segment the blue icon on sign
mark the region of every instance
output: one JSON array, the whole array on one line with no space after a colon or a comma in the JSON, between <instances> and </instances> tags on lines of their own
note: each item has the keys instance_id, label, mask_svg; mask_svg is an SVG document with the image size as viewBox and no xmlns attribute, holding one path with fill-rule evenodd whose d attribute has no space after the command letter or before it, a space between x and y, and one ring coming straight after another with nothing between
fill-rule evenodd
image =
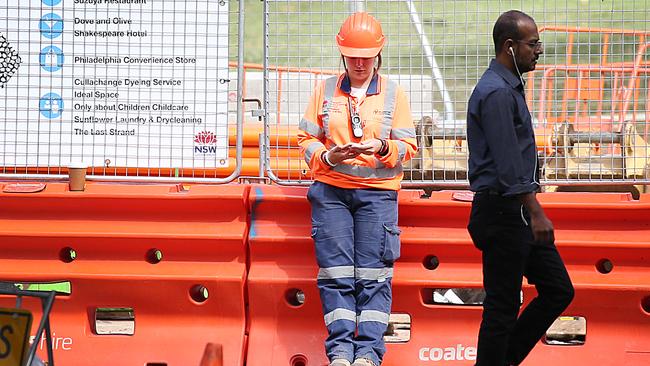
<instances>
[{"instance_id":1,"label":"blue icon on sign","mask_svg":"<svg viewBox=\"0 0 650 366\"><path fill-rule=\"evenodd\" d=\"M53 6L57 5L62 1L60 0L42 0L43 3L48 6Z\"/></svg>"},{"instance_id":2,"label":"blue icon on sign","mask_svg":"<svg viewBox=\"0 0 650 366\"><path fill-rule=\"evenodd\" d=\"M64 22L60 16L54 13L49 13L42 17L39 23L39 28L42 35L47 38L52 39L58 37L62 34Z\"/></svg>"},{"instance_id":3,"label":"blue icon on sign","mask_svg":"<svg viewBox=\"0 0 650 366\"><path fill-rule=\"evenodd\" d=\"M49 72L54 72L59 70L63 67L64 57L62 50L55 46L49 46L42 49L40 55L40 64L43 69Z\"/></svg>"},{"instance_id":4,"label":"blue icon on sign","mask_svg":"<svg viewBox=\"0 0 650 366\"><path fill-rule=\"evenodd\" d=\"M49 93L41 97L39 104L39 110L42 115L48 119L52 119L60 117L63 111L63 101L60 95L56 93Z\"/></svg>"}]
</instances>

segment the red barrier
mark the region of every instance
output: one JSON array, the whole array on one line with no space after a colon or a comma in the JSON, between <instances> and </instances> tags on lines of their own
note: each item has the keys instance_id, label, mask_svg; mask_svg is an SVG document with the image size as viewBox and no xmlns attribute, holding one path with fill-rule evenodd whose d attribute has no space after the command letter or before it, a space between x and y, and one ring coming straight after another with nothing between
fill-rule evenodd
<instances>
[{"instance_id":1,"label":"red barrier","mask_svg":"<svg viewBox=\"0 0 650 366\"><path fill-rule=\"evenodd\" d=\"M51 183L40 193L0 193L0 280L18 283L69 281L71 293L56 298L51 318L56 365L199 365L207 343L222 344L224 365L243 365L245 344L245 318L244 289L246 273L245 250L247 219L246 202L248 186L191 186L188 191L177 185L137 185L88 183L85 192L69 192L65 183ZM39 305L25 298L24 305L40 317ZM0 306L11 307L15 305L14 298L0 297ZM45 359L43 342L39 354ZM8 185L0 183L0 191L6 189Z\"/></svg>"},{"instance_id":2,"label":"red barrier","mask_svg":"<svg viewBox=\"0 0 650 366\"><path fill-rule=\"evenodd\" d=\"M647 365L650 360L650 244L650 197L644 195L640 201L634 201L626 194L590 193L552 193L539 196L554 223L558 246L567 264L576 289L576 298L565 314L585 317L587 332L584 344L575 346L539 344L526 361L526 365ZM433 301L434 288L481 289L480 253L473 247L466 229L470 203L452 199L452 192L435 192L429 199L422 199L418 191L402 191L399 198L402 235L402 256L395 268L393 313L409 313L411 320L410 341L388 344L384 366L411 365L471 365L475 356L476 336L481 315L481 306L445 305ZM315 279L317 273L310 233L310 217L305 188L253 186L249 200L251 215L249 242L251 263L248 280L250 319L248 366L275 365L326 365L323 347L325 332ZM526 284L523 296L525 304L535 296L535 290ZM304 294L304 304L296 295L299 290Z\"/></svg>"}]
</instances>

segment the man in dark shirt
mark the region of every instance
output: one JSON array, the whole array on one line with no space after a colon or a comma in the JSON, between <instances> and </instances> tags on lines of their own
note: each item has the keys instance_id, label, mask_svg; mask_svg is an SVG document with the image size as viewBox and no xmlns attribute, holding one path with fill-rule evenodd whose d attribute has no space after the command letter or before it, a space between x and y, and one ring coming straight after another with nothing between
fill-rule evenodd
<instances>
[{"instance_id":1,"label":"man in dark shirt","mask_svg":"<svg viewBox=\"0 0 650 366\"><path fill-rule=\"evenodd\" d=\"M568 274L554 243L554 229L535 196L540 187L538 161L531 116L525 101L522 73L534 70L538 58L543 52L536 24L530 16L518 11L508 11L499 17L493 29L496 55L471 94L468 106L467 129L469 153L469 178L471 190L475 192L468 226L468 230L476 247L482 251L483 281L486 295L483 306L483 317L478 337L477 366L493 366L516 365L522 362L555 319L564 311L574 297L574 291ZM536 287L538 294L518 316L523 275Z\"/></svg>"}]
</instances>

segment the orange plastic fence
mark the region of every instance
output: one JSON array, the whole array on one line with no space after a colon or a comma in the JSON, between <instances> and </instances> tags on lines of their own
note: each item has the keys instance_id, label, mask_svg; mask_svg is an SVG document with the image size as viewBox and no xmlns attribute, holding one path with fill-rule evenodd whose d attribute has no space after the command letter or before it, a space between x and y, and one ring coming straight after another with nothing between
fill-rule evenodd
<instances>
[{"instance_id":1,"label":"orange plastic fence","mask_svg":"<svg viewBox=\"0 0 650 366\"><path fill-rule=\"evenodd\" d=\"M277 117L275 121L278 125L281 123L286 123L286 121L281 121L281 114L283 95L283 75L286 73L302 73L311 74L314 78L314 88L317 84L319 79L315 76L339 75L340 71L332 70L326 70L318 68L307 68L286 66L268 65L267 70L277 73L276 87L277 89L277 97L275 103ZM243 78L244 88L242 91L242 98L247 100L246 83L246 73L255 70L261 73L264 69L264 65L255 63L243 63L244 75L244 80ZM229 62L229 68L235 68L238 66L237 62Z\"/></svg>"},{"instance_id":2,"label":"orange plastic fence","mask_svg":"<svg viewBox=\"0 0 650 366\"><path fill-rule=\"evenodd\" d=\"M548 33L566 35L566 60L564 64L539 64L536 71L528 73L527 93L531 110L537 111L537 120L552 124L558 122L570 122L575 124L577 129L611 131L616 128L613 124L621 124L631 116L634 121L645 123L644 131L647 136L650 120L642 105L649 98L644 87L650 69L646 54L650 35L649 31L608 28L553 26L544 26L539 29L543 37L553 37ZM599 38L600 46L599 60L588 64L575 62L574 57L579 53L573 49L585 42L581 37L595 36ZM622 45L633 45L635 49L630 58L625 60L613 62L609 59L617 55L613 49ZM534 80L542 78L537 84Z\"/></svg>"},{"instance_id":3,"label":"orange plastic fence","mask_svg":"<svg viewBox=\"0 0 650 366\"><path fill-rule=\"evenodd\" d=\"M575 285L577 297L565 314L585 317L587 324L586 344L579 346L537 345L525 365L646 365L650 363L650 228L650 196L642 196L641 201L634 201L626 194L584 193L550 193L539 195L556 228L557 244L566 262ZM466 230L470 203L453 199L453 192L438 192L423 200L418 191L402 191L399 198L400 224L402 230L402 256L395 268L393 313L409 314L412 320L410 341L403 343L388 344L384 366L411 365L471 365L475 354L476 336L482 309L476 306L435 304L432 297L433 290L440 288L481 289L480 253L474 249ZM325 332L315 279L317 271L310 234L310 217L305 188L262 186L253 186L250 193L251 218L249 239L251 263L248 280L250 319L248 366L274 365L326 365L323 346ZM524 303L531 301L536 292L527 284L524 289ZM304 295L304 303L300 304L295 295L300 290Z\"/></svg>"},{"instance_id":4,"label":"orange plastic fence","mask_svg":"<svg viewBox=\"0 0 650 366\"><path fill-rule=\"evenodd\" d=\"M70 281L71 294L57 296L51 316L56 365L156 365L199 365L207 342L222 344L225 365L243 365L245 344L245 316L244 293L246 269L247 186L192 186L188 191L177 185L135 185L88 183L85 192L70 192L64 183L49 183L43 191L35 193L0 193L0 280L19 283L32 282ZM95 320L98 309L112 309L133 313L135 322L131 326L133 335L99 334L110 330ZM23 305L40 317L40 305L25 298ZM0 296L0 307L13 307L16 299ZM11 191L13 183L0 183L0 191ZM117 331L124 333L128 325L119 322ZM44 342L39 353L44 357Z\"/></svg>"}]
</instances>

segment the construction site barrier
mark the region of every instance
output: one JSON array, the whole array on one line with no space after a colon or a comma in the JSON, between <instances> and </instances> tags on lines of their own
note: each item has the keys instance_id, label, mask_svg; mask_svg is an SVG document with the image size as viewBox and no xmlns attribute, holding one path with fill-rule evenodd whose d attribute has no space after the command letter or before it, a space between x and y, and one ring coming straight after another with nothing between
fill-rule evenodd
<instances>
[{"instance_id":1,"label":"construction site barrier","mask_svg":"<svg viewBox=\"0 0 650 366\"><path fill-rule=\"evenodd\" d=\"M538 195L555 227L557 245L566 263L576 289L576 298L557 323L559 328L550 329L546 338L529 356L525 365L647 365L650 361L650 283L648 254L650 250L650 196L642 195L640 200L632 200L630 194L606 193L546 193ZM421 191L402 190L399 196L402 255L395 268L393 283L394 300L387 341L387 352L383 365L472 365L476 355L476 338L481 316L481 292L482 284L480 252L474 248L466 229L472 193L444 191L435 192L428 198L421 198ZM250 193L250 266L248 285L250 326L247 365L300 366L327 365L323 344L326 334L316 283L317 268L310 232L310 212L305 188L264 186L252 186ZM535 296L535 289L526 283L523 290L523 305L529 303Z\"/></svg>"},{"instance_id":2,"label":"construction site barrier","mask_svg":"<svg viewBox=\"0 0 650 366\"><path fill-rule=\"evenodd\" d=\"M0 182L0 278L30 290L57 289L58 293L51 317L55 359L59 364L90 365L138 364L147 366L184 365L219 362L220 356L214 345L222 345L223 365L326 365L323 343L326 333L315 279L318 271L310 235L310 212L305 188L262 185L189 186L177 185L135 185L88 183L84 192L69 192L65 183L35 184ZM538 195L556 230L556 241L576 288L575 300L526 361L526 365L647 365L650 360L650 225L650 195L633 201L628 193L548 193ZM393 306L384 365L471 365L476 354L476 335L481 315L481 275L480 252L474 248L466 230L472 193L448 191L434 192L428 197L415 190L401 190L399 197L402 255L395 268ZM24 298L22 306L40 316L40 303ZM526 305L536 294L529 284L524 285L522 301ZM15 307L15 298L0 296L0 307ZM44 340L38 354L44 358Z\"/></svg>"},{"instance_id":3,"label":"construction site barrier","mask_svg":"<svg viewBox=\"0 0 650 366\"><path fill-rule=\"evenodd\" d=\"M0 184L0 279L29 289L54 288L59 291L50 316L55 360L57 365L109 365L176 366L199 365L208 342L223 346L223 365L243 365L245 344L245 300L247 213L245 204L249 186L228 185L222 186L142 185L88 183L84 192L70 192L65 183L32 184L8 182ZM21 305L40 317L40 304L25 298ZM0 307L15 307L15 298L1 296ZM39 344L39 355L44 358L45 342Z\"/></svg>"}]
</instances>

